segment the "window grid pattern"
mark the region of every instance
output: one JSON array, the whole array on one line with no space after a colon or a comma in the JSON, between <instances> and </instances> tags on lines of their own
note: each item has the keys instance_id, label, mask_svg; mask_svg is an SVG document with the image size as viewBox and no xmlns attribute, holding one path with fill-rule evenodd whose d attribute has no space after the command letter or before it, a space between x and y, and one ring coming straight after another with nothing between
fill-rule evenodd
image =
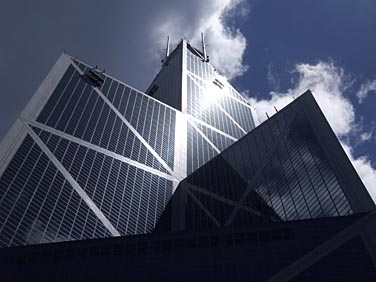
<instances>
[{"instance_id":1,"label":"window grid pattern","mask_svg":"<svg viewBox=\"0 0 376 282\"><path fill-rule=\"evenodd\" d=\"M244 136L244 131L248 132L255 127L253 120L251 109L238 101L246 102L243 97L239 94L220 77L212 67L195 54L193 54L192 47L188 46L186 59L187 71L187 113L213 127L226 134L238 139ZM187 169L188 173L192 172L201 165L210 160L216 153L211 154L211 148L209 154L203 153L208 151L207 146L211 146L200 136L196 135L197 131L188 125L188 158ZM221 151L233 143L231 139L202 125L197 125L204 135ZM196 144L201 143L206 147L201 148ZM197 143L189 144L193 141Z\"/></svg>"},{"instance_id":2,"label":"window grid pattern","mask_svg":"<svg viewBox=\"0 0 376 282\"><path fill-rule=\"evenodd\" d=\"M187 136L188 140L187 145L187 173L190 174L209 160L214 157L217 153L209 143L204 139L200 133L198 133L188 122L187 126L188 126Z\"/></svg>"},{"instance_id":3,"label":"window grid pattern","mask_svg":"<svg viewBox=\"0 0 376 282\"><path fill-rule=\"evenodd\" d=\"M186 217L185 223L186 225L186 229L188 230L197 228L201 226L208 228L214 228L218 226L212 221L212 220L200 207L196 201L191 198L193 197L188 196L186 202L186 209L190 211L190 216Z\"/></svg>"},{"instance_id":4,"label":"window grid pattern","mask_svg":"<svg viewBox=\"0 0 376 282\"><path fill-rule=\"evenodd\" d=\"M241 103L240 103L229 97L222 94L218 100L218 104L244 129L247 133L255 127L253 120L251 109Z\"/></svg>"},{"instance_id":5,"label":"window grid pattern","mask_svg":"<svg viewBox=\"0 0 376 282\"><path fill-rule=\"evenodd\" d=\"M175 127L176 111L162 104L146 95L119 82L105 75L105 80L100 90L117 110L125 117L138 132L172 169L174 160L173 156L175 143ZM117 130L113 130L112 133L116 134ZM81 68L85 68L84 67L81 63ZM176 96L178 95L174 92Z\"/></svg>"},{"instance_id":6,"label":"window grid pattern","mask_svg":"<svg viewBox=\"0 0 376 282\"><path fill-rule=\"evenodd\" d=\"M258 181L255 189L281 217L284 220L289 220L313 218L328 216L348 215L352 212L348 202L342 191L334 173L329 166L328 162L321 149L309 123L304 117L300 111L290 126L291 130L282 140L278 146L270 161L263 171L262 175ZM263 148L262 143L268 143L268 137L275 139L270 143L274 143L279 136L271 136L269 127L264 126L260 132L256 142L262 150ZM279 123L277 118L274 122Z\"/></svg>"},{"instance_id":7,"label":"window grid pattern","mask_svg":"<svg viewBox=\"0 0 376 282\"><path fill-rule=\"evenodd\" d=\"M79 78L78 72L74 71L66 85L60 83L39 116L36 120L51 127L121 155L152 167L163 172L167 173L167 171L163 166L150 152L115 113L93 89L92 87ZM119 87L118 83L114 81L112 89L117 93L127 93L123 98L131 100L130 96L134 96L141 97L136 104L133 101L129 108L132 108L133 117L138 117L138 119L132 118L133 125L143 137L147 137L150 145L155 147L162 158L168 160L168 164L173 168L174 133L174 128L175 114L172 110L167 111L156 102L146 100L142 105L140 100L147 96L134 94L130 93L130 88L126 87ZM151 118L154 118L153 113L158 107L157 125L151 123ZM106 82L111 80L107 79L103 87L105 88ZM147 105L151 105L149 111ZM109 91L105 92L108 96ZM142 110L147 111L142 113Z\"/></svg>"},{"instance_id":8,"label":"window grid pattern","mask_svg":"<svg viewBox=\"0 0 376 282\"><path fill-rule=\"evenodd\" d=\"M221 196L235 202L239 200L246 188L247 184L246 182L230 164L220 156L218 156L193 173L187 178L187 182L196 186L197 187L201 187L208 191Z\"/></svg>"},{"instance_id":9,"label":"window grid pattern","mask_svg":"<svg viewBox=\"0 0 376 282\"><path fill-rule=\"evenodd\" d=\"M189 50L187 53L187 70L196 75L204 79L205 80L210 80L214 79L216 75L213 68L208 64L201 61L203 60L197 56L198 55L192 54Z\"/></svg>"},{"instance_id":10,"label":"window grid pattern","mask_svg":"<svg viewBox=\"0 0 376 282\"><path fill-rule=\"evenodd\" d=\"M223 224L229 208L229 202L220 199L227 199L231 202L238 202L246 189L250 189L248 194L231 224L235 226L242 226L262 221L286 221L325 217L344 216L354 213L341 188L336 176L313 130L309 121L300 107L300 103L296 102L274 116L196 171L186 178L187 182L208 192L204 193L196 189L195 196L209 211L213 211L213 215ZM186 217L190 224L197 224L195 228L204 228L212 225L201 225L210 220L204 212L187 210ZM222 211L218 213L220 201L222 201ZM213 193L212 199L207 198ZM191 190L186 197L190 197Z\"/></svg>"},{"instance_id":11,"label":"window grid pattern","mask_svg":"<svg viewBox=\"0 0 376 282\"><path fill-rule=\"evenodd\" d=\"M28 134L0 179L0 246L2 247L72 240L95 238L109 236L110 234L103 225L48 158L36 144Z\"/></svg>"},{"instance_id":12,"label":"window grid pattern","mask_svg":"<svg viewBox=\"0 0 376 282\"><path fill-rule=\"evenodd\" d=\"M188 113L195 117L224 132L236 138L239 138L244 135L244 134L238 126L215 105L212 100L215 97L210 97L209 93L205 93L196 83L195 81L188 76L187 79L188 103ZM204 83L200 81L201 85Z\"/></svg>"},{"instance_id":13,"label":"window grid pattern","mask_svg":"<svg viewBox=\"0 0 376 282\"><path fill-rule=\"evenodd\" d=\"M212 197L196 191L190 190L189 189L189 193L194 195L195 198L198 199L201 204L203 204L210 214L215 217L215 218L222 226L225 224L227 220L234 208L234 206L223 202L223 201L216 199ZM199 215L193 219L196 221L201 221L206 217L202 217L201 213L201 219Z\"/></svg>"},{"instance_id":14,"label":"window grid pattern","mask_svg":"<svg viewBox=\"0 0 376 282\"><path fill-rule=\"evenodd\" d=\"M204 134L220 151L222 151L233 143L235 142L231 139L221 134L214 130L210 129L210 128L199 123L195 123L195 124Z\"/></svg>"},{"instance_id":15,"label":"window grid pattern","mask_svg":"<svg viewBox=\"0 0 376 282\"><path fill-rule=\"evenodd\" d=\"M139 234L149 232L154 228L156 221L159 217L172 194L172 182L151 173L115 159L78 144L41 130L36 130L42 140L97 206L109 220L114 227L118 230L121 235Z\"/></svg>"},{"instance_id":16,"label":"window grid pattern","mask_svg":"<svg viewBox=\"0 0 376 282\"><path fill-rule=\"evenodd\" d=\"M187 55L187 70L192 73L203 79L203 80L212 82L214 79L219 77L219 76L213 68L212 66L211 66L207 63L202 61L202 59L188 50ZM233 96L241 101L246 102L246 100L236 91L232 88L230 87L226 87L226 92L227 90L228 94Z\"/></svg>"}]
</instances>

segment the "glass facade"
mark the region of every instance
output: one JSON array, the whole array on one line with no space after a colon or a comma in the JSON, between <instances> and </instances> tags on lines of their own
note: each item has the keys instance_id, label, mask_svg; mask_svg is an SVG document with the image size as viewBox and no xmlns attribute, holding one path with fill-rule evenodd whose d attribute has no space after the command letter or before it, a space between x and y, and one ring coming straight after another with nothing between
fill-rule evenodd
<instances>
[{"instance_id":1,"label":"glass facade","mask_svg":"<svg viewBox=\"0 0 376 282\"><path fill-rule=\"evenodd\" d=\"M323 146L313 127L317 120L305 112L305 108L318 108L317 104L312 104L303 98L312 94L308 93L296 100L191 174L181 182L170 203L165 214L161 218L158 229L198 229L230 226L237 227L248 226L256 223L298 220L327 217L345 216L355 213L343 189L345 185L339 180L345 172L333 164L332 157ZM362 184L359 188L352 187L352 189L366 190ZM199 144L198 148L205 148L205 144ZM354 169L351 173L356 177Z\"/></svg>"},{"instance_id":2,"label":"glass facade","mask_svg":"<svg viewBox=\"0 0 376 282\"><path fill-rule=\"evenodd\" d=\"M110 235L105 227L74 190L70 184L52 163L29 135L25 139L0 179L1 198L0 213L0 243L2 247L30 244L89 238L102 237Z\"/></svg>"},{"instance_id":3,"label":"glass facade","mask_svg":"<svg viewBox=\"0 0 376 282\"><path fill-rule=\"evenodd\" d=\"M187 173L190 174L213 157L215 155L254 128L255 124L252 114L252 109L245 99L209 64L203 60L200 52L187 42L186 56L184 58L186 67L185 72L185 76L187 85L186 94L186 110L188 118L188 124Z\"/></svg>"},{"instance_id":4,"label":"glass facade","mask_svg":"<svg viewBox=\"0 0 376 282\"><path fill-rule=\"evenodd\" d=\"M13 149L13 154L0 172L0 223L0 247L64 240L71 240L146 233L152 231L179 181L204 164L254 127L250 105L207 62L203 62L198 51L183 40L164 62L162 68L145 94L65 54L58 62L60 69L53 69L48 76L55 75L47 81L43 98L36 102L32 100L31 115L22 119L21 133L18 138L19 148ZM46 193L37 197L38 193Z\"/></svg>"},{"instance_id":5,"label":"glass facade","mask_svg":"<svg viewBox=\"0 0 376 282\"><path fill-rule=\"evenodd\" d=\"M375 212L373 203L309 90L256 128L253 110L247 102L203 57L201 52L183 40L163 63L163 67L145 94L67 55L62 55L15 124L0 148L0 249L0 275L8 281L41 280L53 277L60 281L83 280L143 281L147 280L180 281L264 281L270 278L275 281L354 280L359 277L366 281L375 281ZM2 248L50 242L62 243L14 248ZM82 240L117 236L125 237L102 240Z\"/></svg>"},{"instance_id":6,"label":"glass facade","mask_svg":"<svg viewBox=\"0 0 376 282\"><path fill-rule=\"evenodd\" d=\"M83 77L92 69L80 62L66 57L66 69L61 72L56 85L45 103L39 111L34 110L34 118L26 121L22 130L28 133L23 136L19 147L0 176L0 247L51 242L94 238L145 233L152 230L173 192L173 182L177 180L174 174L175 130L176 110L104 74L99 74L104 81L96 87Z\"/></svg>"},{"instance_id":7,"label":"glass facade","mask_svg":"<svg viewBox=\"0 0 376 282\"><path fill-rule=\"evenodd\" d=\"M149 233L153 230L168 204L168 208L160 222L160 226L183 225L184 230L226 226L239 227L261 222L276 222L348 215L358 211L349 201L350 190L344 188L345 181L343 175L354 175L337 167L322 142L328 135L318 137L315 120L322 116L321 112L313 119L303 107L316 108L300 98L256 128L251 108L246 101L211 65L203 61L201 52L183 40L165 61L161 70L145 94L67 55L61 57L18 120L15 128L8 138L8 150L0 155L0 247ZM173 221L176 213L172 206L175 198L179 199L178 209L183 218ZM349 188L357 187L350 183Z\"/></svg>"},{"instance_id":8,"label":"glass facade","mask_svg":"<svg viewBox=\"0 0 376 282\"><path fill-rule=\"evenodd\" d=\"M208 62L204 61L202 53L187 42L184 39L164 62L162 68L146 92L150 95L181 111L185 114L185 125L183 122L178 126L186 128L185 134L187 137L186 152L181 155L187 155L185 173L190 174L217 154L251 130L255 127L252 109L244 97L237 92Z\"/></svg>"}]
</instances>

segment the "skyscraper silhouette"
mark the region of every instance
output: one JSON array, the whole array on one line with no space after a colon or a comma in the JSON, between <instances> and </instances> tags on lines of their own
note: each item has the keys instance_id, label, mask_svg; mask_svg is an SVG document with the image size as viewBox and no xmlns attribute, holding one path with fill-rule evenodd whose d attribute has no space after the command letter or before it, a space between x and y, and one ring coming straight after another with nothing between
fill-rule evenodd
<instances>
[{"instance_id":1,"label":"skyscraper silhouette","mask_svg":"<svg viewBox=\"0 0 376 282\"><path fill-rule=\"evenodd\" d=\"M144 94L67 55L62 55L2 144L0 164L0 216L1 220L0 241L3 247L33 244L29 246L0 249L0 274L4 281L22 281L26 279L64 281L148 281L376 281L376 213L374 204L309 90L257 127L252 109L238 92L209 65L205 52L196 49L183 39L174 51L165 58L161 70ZM37 244L57 241L68 241L54 244Z\"/></svg>"},{"instance_id":2,"label":"skyscraper silhouette","mask_svg":"<svg viewBox=\"0 0 376 282\"><path fill-rule=\"evenodd\" d=\"M11 246L146 233L152 230L179 182L185 177L249 131L255 126L251 108L240 94L202 58L202 53L183 40L165 60L161 70L145 94L65 54L61 56L2 143L0 157L0 247Z\"/></svg>"}]
</instances>

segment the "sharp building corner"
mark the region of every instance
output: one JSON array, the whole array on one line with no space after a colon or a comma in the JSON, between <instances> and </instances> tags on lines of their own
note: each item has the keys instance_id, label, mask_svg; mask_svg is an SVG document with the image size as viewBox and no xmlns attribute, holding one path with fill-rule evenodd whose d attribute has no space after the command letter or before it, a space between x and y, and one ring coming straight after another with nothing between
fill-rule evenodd
<instances>
[{"instance_id":1,"label":"sharp building corner","mask_svg":"<svg viewBox=\"0 0 376 282\"><path fill-rule=\"evenodd\" d=\"M210 64L205 50L198 50L184 38L173 51L167 51L160 70L144 93L67 54L62 54L2 142L0 151L0 281L24 281L31 277L35 280L72 281L148 281L376 281L376 216L375 205L342 148L310 91L304 93L262 124L258 124L253 107Z\"/></svg>"}]
</instances>

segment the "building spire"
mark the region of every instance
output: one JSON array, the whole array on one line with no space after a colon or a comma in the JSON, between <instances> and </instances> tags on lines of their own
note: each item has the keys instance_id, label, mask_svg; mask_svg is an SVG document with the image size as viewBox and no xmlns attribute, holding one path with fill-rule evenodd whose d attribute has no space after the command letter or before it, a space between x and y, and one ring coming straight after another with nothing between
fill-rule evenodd
<instances>
[{"instance_id":1,"label":"building spire","mask_svg":"<svg viewBox=\"0 0 376 282\"><path fill-rule=\"evenodd\" d=\"M170 37L168 34L167 39L166 50L165 59L167 59L168 55L169 57L170 47Z\"/></svg>"},{"instance_id":2,"label":"building spire","mask_svg":"<svg viewBox=\"0 0 376 282\"><path fill-rule=\"evenodd\" d=\"M201 31L202 46L202 51L204 58L204 62L208 62L208 60L209 62L208 57L206 53L206 46L204 37L204 33L202 32Z\"/></svg>"}]
</instances>

